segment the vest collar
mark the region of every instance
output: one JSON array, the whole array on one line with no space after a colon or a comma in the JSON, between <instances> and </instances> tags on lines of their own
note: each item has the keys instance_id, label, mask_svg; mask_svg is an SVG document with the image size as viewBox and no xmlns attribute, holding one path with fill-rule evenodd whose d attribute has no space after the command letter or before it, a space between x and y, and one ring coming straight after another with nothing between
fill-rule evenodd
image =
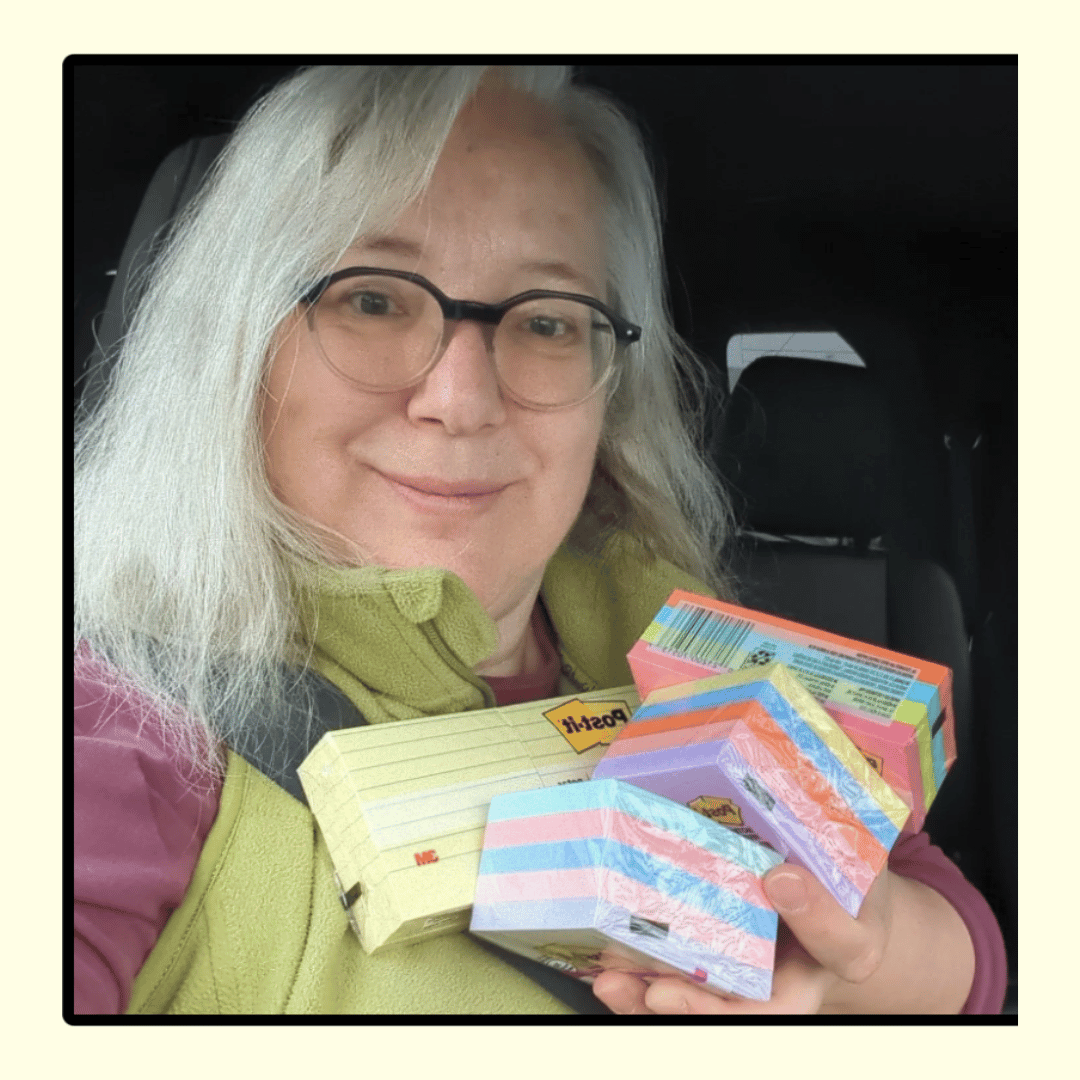
<instances>
[{"instance_id":1,"label":"vest collar","mask_svg":"<svg viewBox=\"0 0 1080 1080\"><path fill-rule=\"evenodd\" d=\"M489 689L471 670L497 648L497 627L459 576L436 567L401 570L304 564L293 576L298 587L303 635L312 651L311 664L351 696L369 722L466 710L494 703ZM370 695L382 700L389 715L372 714ZM357 683L368 691L360 702L352 691Z\"/></svg>"}]
</instances>

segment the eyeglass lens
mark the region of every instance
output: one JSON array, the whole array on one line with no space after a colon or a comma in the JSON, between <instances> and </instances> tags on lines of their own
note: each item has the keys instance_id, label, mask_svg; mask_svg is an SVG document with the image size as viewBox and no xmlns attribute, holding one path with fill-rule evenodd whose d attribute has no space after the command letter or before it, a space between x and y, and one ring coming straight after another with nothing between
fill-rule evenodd
<instances>
[{"instance_id":1,"label":"eyeglass lens","mask_svg":"<svg viewBox=\"0 0 1080 1080\"><path fill-rule=\"evenodd\" d=\"M310 313L310 325L325 360L340 376L371 390L403 389L421 379L440 353L444 337L444 318L437 299L415 281L373 274L345 278L328 286ZM563 297L528 299L509 309L491 332L491 351L502 385L522 402L548 407L573 403L586 397L606 376L615 353L616 337L609 319L587 304Z\"/></svg>"}]
</instances>

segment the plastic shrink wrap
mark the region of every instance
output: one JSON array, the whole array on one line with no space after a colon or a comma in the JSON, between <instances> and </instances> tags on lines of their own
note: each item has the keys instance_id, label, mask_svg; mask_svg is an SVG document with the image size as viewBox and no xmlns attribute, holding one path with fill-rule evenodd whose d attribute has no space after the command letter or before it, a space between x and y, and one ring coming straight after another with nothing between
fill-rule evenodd
<instances>
[{"instance_id":1,"label":"plastic shrink wrap","mask_svg":"<svg viewBox=\"0 0 1080 1080\"><path fill-rule=\"evenodd\" d=\"M365 951L370 952L468 928L488 805L494 795L584 780L640 700L632 686L492 709L341 730L326 734L297 770L333 862L343 903Z\"/></svg>"},{"instance_id":2,"label":"plastic shrink wrap","mask_svg":"<svg viewBox=\"0 0 1080 1080\"><path fill-rule=\"evenodd\" d=\"M951 672L946 667L703 596L676 589L627 656L642 698L664 687L774 661L783 662L841 726L874 767L912 810L905 831L920 830L927 812L956 755Z\"/></svg>"},{"instance_id":3,"label":"plastic shrink wrap","mask_svg":"<svg viewBox=\"0 0 1080 1080\"><path fill-rule=\"evenodd\" d=\"M850 914L856 917L866 892L882 869L907 817L907 807L872 768L844 732L782 664L776 663L660 690L647 697L593 771L593 779L618 778L684 804L811 870Z\"/></svg>"},{"instance_id":4,"label":"plastic shrink wrap","mask_svg":"<svg viewBox=\"0 0 1080 1080\"><path fill-rule=\"evenodd\" d=\"M589 981L606 968L648 975L681 974L714 989L757 1000L770 998L778 918L761 889L762 874L782 860L778 854L672 801L621 781L608 779L498 796L490 804L470 929L474 933L512 951Z\"/></svg>"}]
</instances>

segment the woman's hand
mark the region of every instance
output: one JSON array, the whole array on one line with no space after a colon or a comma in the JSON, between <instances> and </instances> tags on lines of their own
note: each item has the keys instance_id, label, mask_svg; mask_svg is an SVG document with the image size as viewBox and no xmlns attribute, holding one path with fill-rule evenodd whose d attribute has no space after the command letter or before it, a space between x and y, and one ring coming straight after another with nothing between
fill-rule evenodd
<instances>
[{"instance_id":1,"label":"woman's hand","mask_svg":"<svg viewBox=\"0 0 1080 1080\"><path fill-rule=\"evenodd\" d=\"M928 887L883 870L867 894L857 920L848 915L809 871L786 863L770 871L764 878L765 892L782 918L778 933L772 997L766 1003L726 997L674 976L646 981L610 970L595 978L594 992L612 1011L622 1014L802 1014L822 1012L958 1012L967 998L974 969L974 952L964 923L944 898Z\"/></svg>"}]
</instances>

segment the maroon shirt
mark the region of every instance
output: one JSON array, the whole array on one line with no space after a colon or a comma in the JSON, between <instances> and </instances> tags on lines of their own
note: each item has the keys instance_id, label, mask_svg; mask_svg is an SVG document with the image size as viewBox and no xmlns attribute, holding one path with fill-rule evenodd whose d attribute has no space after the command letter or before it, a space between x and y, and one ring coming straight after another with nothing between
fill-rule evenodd
<instances>
[{"instance_id":1,"label":"maroon shirt","mask_svg":"<svg viewBox=\"0 0 1080 1080\"><path fill-rule=\"evenodd\" d=\"M160 729L153 721L142 723L138 707L107 690L95 665L83 658L76 661L74 775L74 1013L122 1013L127 1007L133 982L173 910L181 904L219 805L220 783L193 786L190 775L167 750ZM976 959L974 981L962 1013L1000 1013L1004 1000L1008 975L1002 934L986 900L924 833L899 838L889 856L889 868L900 875L924 883L942 894L962 917L972 938ZM487 679L500 705L555 695L559 673L558 653L543 629L539 635L545 666L539 674Z\"/></svg>"},{"instance_id":2,"label":"maroon shirt","mask_svg":"<svg viewBox=\"0 0 1080 1080\"><path fill-rule=\"evenodd\" d=\"M121 1013L126 1009L134 979L174 909L180 906L218 809L220 783L207 782L194 789L189 774L167 750L160 727L132 702L105 688L100 669L88 661L76 659L74 701L74 1012L79 1013Z\"/></svg>"}]
</instances>

